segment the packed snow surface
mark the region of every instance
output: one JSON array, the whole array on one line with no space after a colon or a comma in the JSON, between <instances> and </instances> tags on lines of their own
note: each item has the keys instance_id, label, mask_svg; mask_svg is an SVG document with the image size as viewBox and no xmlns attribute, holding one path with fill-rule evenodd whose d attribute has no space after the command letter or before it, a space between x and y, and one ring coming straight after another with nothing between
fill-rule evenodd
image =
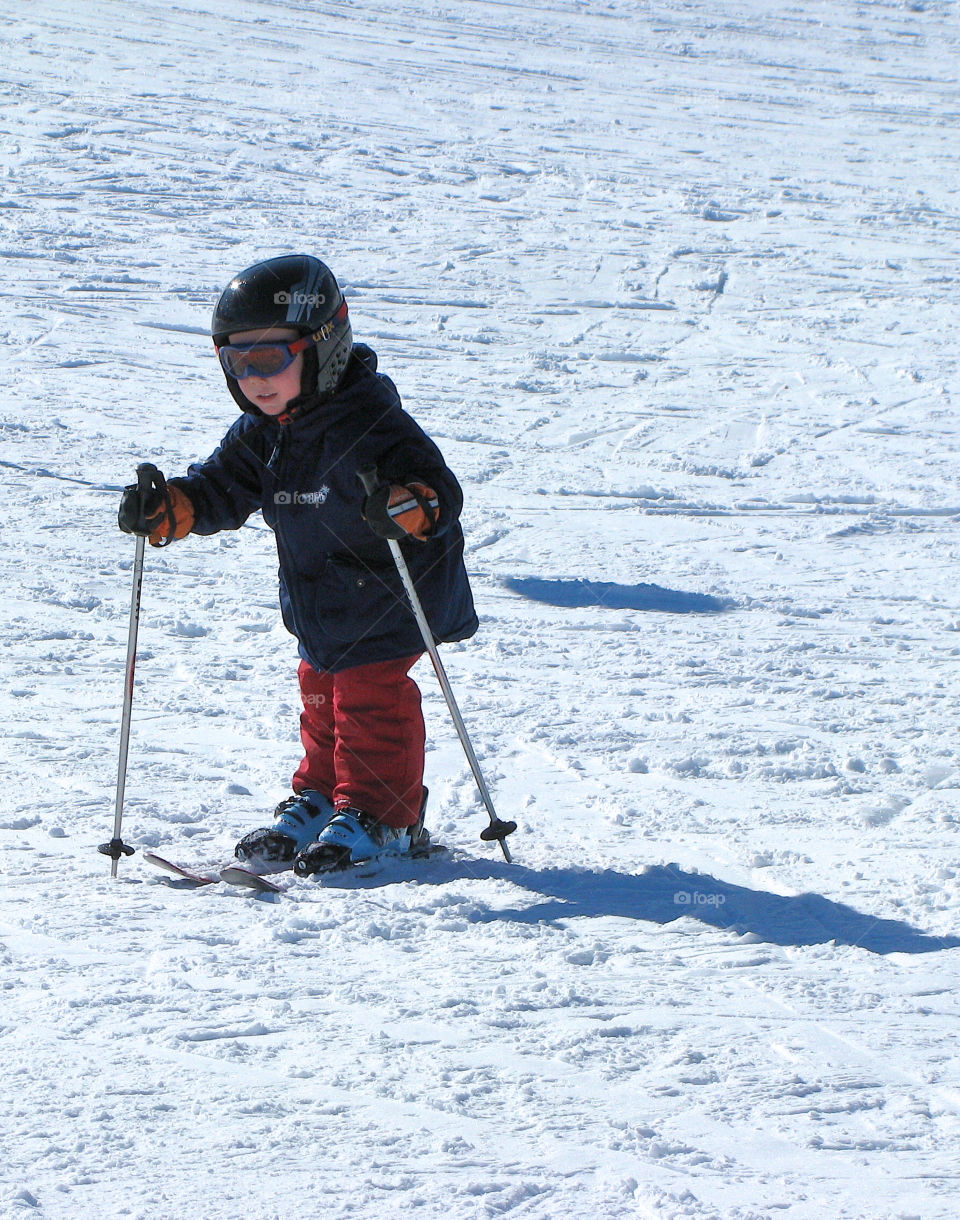
<instances>
[{"instance_id":1,"label":"packed snow surface","mask_svg":"<svg viewBox=\"0 0 960 1220\"><path fill-rule=\"evenodd\" d=\"M3 108L0 118L0 544L4 765L0 812L0 1215L54 1220L300 1218L955 1218L960 1168L959 1025L960 430L957 420L959 26L950 0L651 0L363 0L1 1ZM419 667L428 715L432 831L451 849L444 857L257 897L235 888L178 889L135 854L113 879L96 846L111 836L134 542L116 529L117 493L143 459L174 475L211 450L235 415L206 334L211 305L231 274L259 258L300 249L322 255L342 278L355 326L465 484L468 559L483 629L444 657L500 815L518 820L512 866L477 837L487 818L428 663ZM147 554L123 838L192 864L213 865L284 796L299 756L295 644L278 622L273 538L258 517L241 530Z\"/></svg>"}]
</instances>

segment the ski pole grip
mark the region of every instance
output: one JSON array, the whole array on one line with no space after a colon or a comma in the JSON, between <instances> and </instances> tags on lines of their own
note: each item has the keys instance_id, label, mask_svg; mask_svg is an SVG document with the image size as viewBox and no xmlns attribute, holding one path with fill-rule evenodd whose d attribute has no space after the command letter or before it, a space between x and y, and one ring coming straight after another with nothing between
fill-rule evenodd
<instances>
[{"instance_id":1,"label":"ski pole grip","mask_svg":"<svg viewBox=\"0 0 960 1220\"><path fill-rule=\"evenodd\" d=\"M171 544L175 539L175 514L169 489L165 477L154 463L141 463L136 467L137 483L137 490L142 506L146 504L148 494L153 490L159 495L162 508L169 526L169 532L157 545L164 547Z\"/></svg>"},{"instance_id":2,"label":"ski pole grip","mask_svg":"<svg viewBox=\"0 0 960 1220\"><path fill-rule=\"evenodd\" d=\"M372 494L380 484L380 479L376 466L371 466L358 470L357 476L363 486L365 492L368 496Z\"/></svg>"}]
</instances>

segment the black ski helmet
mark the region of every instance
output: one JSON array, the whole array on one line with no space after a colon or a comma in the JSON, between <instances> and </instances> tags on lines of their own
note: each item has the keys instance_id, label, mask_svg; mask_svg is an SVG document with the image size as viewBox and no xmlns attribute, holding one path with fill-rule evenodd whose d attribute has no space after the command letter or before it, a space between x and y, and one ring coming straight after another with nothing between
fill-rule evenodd
<instances>
[{"instance_id":1,"label":"black ski helmet","mask_svg":"<svg viewBox=\"0 0 960 1220\"><path fill-rule=\"evenodd\" d=\"M310 255L298 254L277 257L251 265L234 277L223 291L215 307L211 323L211 333L216 348L227 344L231 333L276 327L291 328L315 341L304 352L304 366L300 398L290 405L289 414L294 413L301 400L317 397L322 399L332 394L343 374L352 349L352 333L347 306L334 274L322 261ZM226 377L231 393L243 410L253 409L234 379Z\"/></svg>"}]
</instances>

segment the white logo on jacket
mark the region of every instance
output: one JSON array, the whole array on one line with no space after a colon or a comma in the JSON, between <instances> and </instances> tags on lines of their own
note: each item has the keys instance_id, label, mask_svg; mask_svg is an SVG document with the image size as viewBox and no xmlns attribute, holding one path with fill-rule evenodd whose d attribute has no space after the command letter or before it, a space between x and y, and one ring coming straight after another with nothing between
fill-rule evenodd
<instances>
[{"instance_id":1,"label":"white logo on jacket","mask_svg":"<svg viewBox=\"0 0 960 1220\"><path fill-rule=\"evenodd\" d=\"M324 484L320 489L312 491L281 491L275 492L273 497L275 505L289 505L293 504L304 505L320 505L324 503L330 494L330 488Z\"/></svg>"}]
</instances>

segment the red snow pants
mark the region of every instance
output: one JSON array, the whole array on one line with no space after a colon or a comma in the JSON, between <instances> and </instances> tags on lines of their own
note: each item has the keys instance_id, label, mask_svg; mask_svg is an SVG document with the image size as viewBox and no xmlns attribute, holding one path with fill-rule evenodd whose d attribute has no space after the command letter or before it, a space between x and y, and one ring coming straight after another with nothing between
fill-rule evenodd
<instances>
[{"instance_id":1,"label":"red snow pants","mask_svg":"<svg viewBox=\"0 0 960 1220\"><path fill-rule=\"evenodd\" d=\"M300 724L305 755L291 783L295 792L313 788L330 798L337 808L351 807L367 812L391 827L411 826L418 819L423 797L425 733L420 690L408 673L420 655L397 660L359 665L334 674L315 670L303 660L298 671L303 707Z\"/></svg>"}]
</instances>

